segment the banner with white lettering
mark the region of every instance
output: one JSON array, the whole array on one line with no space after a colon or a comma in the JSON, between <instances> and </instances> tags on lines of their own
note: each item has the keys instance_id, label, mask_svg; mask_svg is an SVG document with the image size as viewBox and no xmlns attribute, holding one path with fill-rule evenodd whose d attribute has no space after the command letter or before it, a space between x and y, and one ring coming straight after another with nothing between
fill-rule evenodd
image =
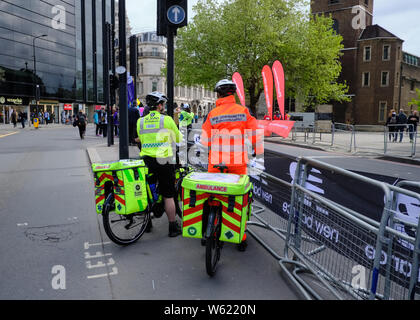
<instances>
[{"instance_id":1,"label":"banner with white lettering","mask_svg":"<svg viewBox=\"0 0 420 320\"><path fill-rule=\"evenodd\" d=\"M345 219L313 199L306 194L301 209L301 215L302 226L305 232L321 242L329 248L338 252L345 257L369 269L373 267L376 245L376 236L368 233ZM360 180L341 175L335 172L314 168L308 168L309 173L306 183L306 188L342 206L350 209L380 223L384 207L384 192L379 188ZM386 264L391 263L391 280L407 289L412 271L411 261L414 247L411 243L394 237L390 256L388 256L388 247L384 245L381 257L381 267L379 271L383 276L386 271ZM265 206L284 219L288 219L290 212L291 188L280 184L272 179L259 177L251 177L254 185L254 196ZM295 174L297 163L295 158L265 150L265 167L267 173L292 184ZM403 221L418 224L420 213L420 204L418 200L404 195L399 195L398 200L396 214ZM361 175L391 184L397 184L396 179L392 177L356 172ZM411 236L415 236L415 230L404 223L394 225L394 229ZM411 190L419 193L420 190Z\"/></svg>"}]
</instances>

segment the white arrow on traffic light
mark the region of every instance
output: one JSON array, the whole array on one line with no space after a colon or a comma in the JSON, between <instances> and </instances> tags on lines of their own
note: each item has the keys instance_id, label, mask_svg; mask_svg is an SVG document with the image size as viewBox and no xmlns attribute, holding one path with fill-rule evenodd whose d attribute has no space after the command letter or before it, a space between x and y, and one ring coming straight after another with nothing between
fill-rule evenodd
<instances>
[{"instance_id":1,"label":"white arrow on traffic light","mask_svg":"<svg viewBox=\"0 0 420 320\"><path fill-rule=\"evenodd\" d=\"M181 12L181 10L177 7L176 6L173 10L173 12L175 16L175 21L178 21L178 14L182 13Z\"/></svg>"}]
</instances>

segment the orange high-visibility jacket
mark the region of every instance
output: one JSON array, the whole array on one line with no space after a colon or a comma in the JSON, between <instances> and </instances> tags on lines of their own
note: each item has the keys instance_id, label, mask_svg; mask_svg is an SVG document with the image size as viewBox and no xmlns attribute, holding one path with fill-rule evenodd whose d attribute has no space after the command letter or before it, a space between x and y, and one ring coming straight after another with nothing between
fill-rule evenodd
<instances>
[{"instance_id":1,"label":"orange high-visibility jacket","mask_svg":"<svg viewBox=\"0 0 420 320\"><path fill-rule=\"evenodd\" d=\"M210 112L205 123L203 124L202 129L201 141L203 145L210 147L209 160L209 172L218 172L214 169L214 165L224 164L229 168L229 172L245 174L248 161L248 151L245 145L245 139L249 139L255 149L257 154L263 154L262 135L257 135L257 122L255 118L251 116L247 108L236 104L234 95L217 100L215 109Z\"/></svg>"}]
</instances>

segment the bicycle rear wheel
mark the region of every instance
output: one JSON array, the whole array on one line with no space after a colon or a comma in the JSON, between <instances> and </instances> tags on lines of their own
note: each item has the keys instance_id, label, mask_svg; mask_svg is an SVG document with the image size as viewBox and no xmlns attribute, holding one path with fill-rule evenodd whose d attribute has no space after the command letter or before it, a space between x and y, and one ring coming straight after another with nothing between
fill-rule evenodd
<instances>
[{"instance_id":1,"label":"bicycle rear wheel","mask_svg":"<svg viewBox=\"0 0 420 320\"><path fill-rule=\"evenodd\" d=\"M132 244L139 240L141 236L145 233L147 225L150 220L150 212L148 211L141 213L137 213L129 215L121 215L116 213L115 208L114 195L110 193L105 202L102 217L103 215L103 223L105 231L108 237L115 243L123 246Z\"/></svg>"},{"instance_id":2,"label":"bicycle rear wheel","mask_svg":"<svg viewBox=\"0 0 420 320\"><path fill-rule=\"evenodd\" d=\"M216 273L218 261L220 260L222 244L220 240L221 224L220 215L218 214L219 208L215 207L211 207L209 215L208 226L210 228L210 232L206 236L206 271L209 276L213 277Z\"/></svg>"}]
</instances>

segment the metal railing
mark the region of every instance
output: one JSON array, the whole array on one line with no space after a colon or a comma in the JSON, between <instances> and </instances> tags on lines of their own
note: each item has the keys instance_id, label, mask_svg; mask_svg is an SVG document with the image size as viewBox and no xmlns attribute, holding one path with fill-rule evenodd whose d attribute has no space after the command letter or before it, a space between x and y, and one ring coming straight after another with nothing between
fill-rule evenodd
<instances>
[{"instance_id":1,"label":"metal railing","mask_svg":"<svg viewBox=\"0 0 420 320\"><path fill-rule=\"evenodd\" d=\"M399 197L409 198L420 206L420 194L403 188L402 186L420 187L420 183L403 182L395 187L310 158L299 158L293 184L264 173L257 178L279 191L273 200L280 204L290 202L288 220L278 215L269 214L260 207L253 215L253 220L249 222L248 232L278 261L282 270L292 281L306 299L323 299L327 291L327 298L342 299L390 299L403 300L420 298L419 256L420 250L420 222L403 218L398 209ZM332 172L338 178L356 179L383 193L384 199L380 221L373 220L361 212L357 212L336 202L310 190L306 184L312 168ZM285 242L283 254L279 253L279 247L274 247L253 230L253 226L263 228Z\"/></svg>"}]
</instances>

